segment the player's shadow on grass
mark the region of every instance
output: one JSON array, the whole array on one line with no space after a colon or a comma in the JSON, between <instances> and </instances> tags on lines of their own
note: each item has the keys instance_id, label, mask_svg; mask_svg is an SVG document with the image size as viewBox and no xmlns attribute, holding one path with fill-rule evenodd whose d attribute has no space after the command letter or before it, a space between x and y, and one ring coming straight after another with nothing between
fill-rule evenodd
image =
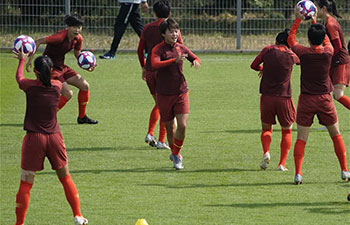
<instances>
[{"instance_id":1,"label":"player's shadow on grass","mask_svg":"<svg viewBox=\"0 0 350 225\"><path fill-rule=\"evenodd\" d=\"M19 123L21 124L0 124L0 127L23 127L23 123Z\"/></svg>"},{"instance_id":2,"label":"player's shadow on grass","mask_svg":"<svg viewBox=\"0 0 350 225\"><path fill-rule=\"evenodd\" d=\"M308 207L304 209L308 211L311 213L321 214L332 215L349 214L349 209L342 209L350 204L346 201L344 196L344 202L309 202L311 203L305 202L291 202L269 203L246 203L224 204L220 204L206 205L204 206L211 207L224 207L245 208L250 209L257 208L288 207Z\"/></svg>"}]
</instances>

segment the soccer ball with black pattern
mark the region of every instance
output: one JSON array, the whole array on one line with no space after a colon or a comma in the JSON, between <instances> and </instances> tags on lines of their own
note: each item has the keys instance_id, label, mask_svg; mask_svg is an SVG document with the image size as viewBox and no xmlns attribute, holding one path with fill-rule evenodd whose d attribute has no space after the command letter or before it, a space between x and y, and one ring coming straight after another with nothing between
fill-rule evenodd
<instances>
[{"instance_id":1,"label":"soccer ball with black pattern","mask_svg":"<svg viewBox=\"0 0 350 225\"><path fill-rule=\"evenodd\" d=\"M95 67L96 63L96 58L92 52L88 51L84 51L80 53L77 59L79 67L83 68L81 69L89 70L91 68Z\"/></svg>"},{"instance_id":2,"label":"soccer ball with black pattern","mask_svg":"<svg viewBox=\"0 0 350 225\"><path fill-rule=\"evenodd\" d=\"M35 53L36 49L36 45L34 39L29 36L25 35L19 35L15 40L13 44L13 51L17 52L21 52L23 47L23 52L25 53L29 53L29 55L31 55Z\"/></svg>"},{"instance_id":3,"label":"soccer ball with black pattern","mask_svg":"<svg viewBox=\"0 0 350 225\"><path fill-rule=\"evenodd\" d=\"M297 7L299 11L299 13L303 16L305 20L308 20L312 18L312 16L314 16L316 12L316 7L312 1L308 0L302 0L297 3Z\"/></svg>"}]
</instances>

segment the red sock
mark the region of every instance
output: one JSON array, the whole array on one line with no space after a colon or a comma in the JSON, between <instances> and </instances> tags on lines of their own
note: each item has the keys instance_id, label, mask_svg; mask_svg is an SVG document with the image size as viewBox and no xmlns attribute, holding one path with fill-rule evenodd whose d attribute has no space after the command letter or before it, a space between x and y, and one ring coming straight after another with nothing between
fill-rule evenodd
<instances>
[{"instance_id":1,"label":"red sock","mask_svg":"<svg viewBox=\"0 0 350 225\"><path fill-rule=\"evenodd\" d=\"M69 173L67 176L63 178L59 178L59 179L63 186L65 192L66 198L69 203L71 207L73 212L73 216L83 216L81 215L80 206L80 202L78 192L74 183Z\"/></svg>"},{"instance_id":2,"label":"red sock","mask_svg":"<svg viewBox=\"0 0 350 225\"><path fill-rule=\"evenodd\" d=\"M340 134L335 136L332 139L334 147L334 149L341 167L342 172L343 171L347 171L347 170L346 152L344 142L341 135Z\"/></svg>"},{"instance_id":3,"label":"red sock","mask_svg":"<svg viewBox=\"0 0 350 225\"><path fill-rule=\"evenodd\" d=\"M60 95L59 103L58 106L58 110L59 110L65 106L65 104L70 100L68 99L63 95Z\"/></svg>"},{"instance_id":4,"label":"red sock","mask_svg":"<svg viewBox=\"0 0 350 225\"><path fill-rule=\"evenodd\" d=\"M161 121L160 120L159 136L158 140L163 143L165 142L166 133L166 129L164 123Z\"/></svg>"},{"instance_id":5,"label":"red sock","mask_svg":"<svg viewBox=\"0 0 350 225\"><path fill-rule=\"evenodd\" d=\"M149 122L148 134L149 134L153 136L154 136L154 130L160 115L159 113L159 109L158 109L157 105L155 105L152 110L150 115Z\"/></svg>"},{"instance_id":6,"label":"red sock","mask_svg":"<svg viewBox=\"0 0 350 225\"><path fill-rule=\"evenodd\" d=\"M179 155L180 153L180 151L183 145L184 141L185 140L179 140L175 138L174 141L173 148L171 148L173 156L174 155Z\"/></svg>"},{"instance_id":7,"label":"red sock","mask_svg":"<svg viewBox=\"0 0 350 225\"><path fill-rule=\"evenodd\" d=\"M271 141L272 129L266 130L268 129L262 129L261 136L261 141L264 154L267 154L265 153L269 152L270 145Z\"/></svg>"},{"instance_id":8,"label":"red sock","mask_svg":"<svg viewBox=\"0 0 350 225\"><path fill-rule=\"evenodd\" d=\"M30 196L30 191L33 185L32 183L26 182L22 180L20 182L20 186L18 192L16 196L16 225L23 225L24 223L26 212L28 208L29 204Z\"/></svg>"},{"instance_id":9,"label":"red sock","mask_svg":"<svg viewBox=\"0 0 350 225\"><path fill-rule=\"evenodd\" d=\"M287 129L282 129L282 134L280 146L281 150L280 159L279 165L281 165L285 166L286 160L290 149L292 144L292 131L291 129L285 130Z\"/></svg>"},{"instance_id":10,"label":"red sock","mask_svg":"<svg viewBox=\"0 0 350 225\"><path fill-rule=\"evenodd\" d=\"M347 96L343 95L340 99L336 100L343 105L348 109L350 110L350 98Z\"/></svg>"},{"instance_id":11,"label":"red sock","mask_svg":"<svg viewBox=\"0 0 350 225\"><path fill-rule=\"evenodd\" d=\"M294 147L294 154L295 170L295 174L299 174L302 175L302 172L301 172L304 155L306 142L302 140L298 139L297 140Z\"/></svg>"},{"instance_id":12,"label":"red sock","mask_svg":"<svg viewBox=\"0 0 350 225\"><path fill-rule=\"evenodd\" d=\"M85 117L86 113L86 107L88 103L89 97L89 91L87 91L79 90L78 96L79 112L79 118L81 118Z\"/></svg>"}]
</instances>

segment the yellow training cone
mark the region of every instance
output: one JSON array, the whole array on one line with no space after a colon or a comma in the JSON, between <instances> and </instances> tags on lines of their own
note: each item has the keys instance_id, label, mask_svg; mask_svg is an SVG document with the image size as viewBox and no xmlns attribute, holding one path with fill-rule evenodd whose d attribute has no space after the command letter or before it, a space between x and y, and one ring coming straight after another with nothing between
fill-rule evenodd
<instances>
[{"instance_id":1,"label":"yellow training cone","mask_svg":"<svg viewBox=\"0 0 350 225\"><path fill-rule=\"evenodd\" d=\"M148 225L147 221L144 219L138 219L135 225Z\"/></svg>"}]
</instances>

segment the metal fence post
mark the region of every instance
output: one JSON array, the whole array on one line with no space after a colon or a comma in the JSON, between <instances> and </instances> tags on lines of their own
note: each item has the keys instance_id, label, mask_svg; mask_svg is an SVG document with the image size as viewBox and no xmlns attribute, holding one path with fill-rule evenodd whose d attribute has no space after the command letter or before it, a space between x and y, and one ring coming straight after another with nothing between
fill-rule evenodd
<instances>
[{"instance_id":1,"label":"metal fence post","mask_svg":"<svg viewBox=\"0 0 350 225\"><path fill-rule=\"evenodd\" d=\"M242 4L241 6L242 1L241 0L237 0L237 26L236 30L237 29L236 33L237 37L236 42L236 49L239 50L241 49L241 20L242 8Z\"/></svg>"},{"instance_id":2,"label":"metal fence post","mask_svg":"<svg viewBox=\"0 0 350 225\"><path fill-rule=\"evenodd\" d=\"M70 15L70 0L65 0L65 15Z\"/></svg>"}]
</instances>

